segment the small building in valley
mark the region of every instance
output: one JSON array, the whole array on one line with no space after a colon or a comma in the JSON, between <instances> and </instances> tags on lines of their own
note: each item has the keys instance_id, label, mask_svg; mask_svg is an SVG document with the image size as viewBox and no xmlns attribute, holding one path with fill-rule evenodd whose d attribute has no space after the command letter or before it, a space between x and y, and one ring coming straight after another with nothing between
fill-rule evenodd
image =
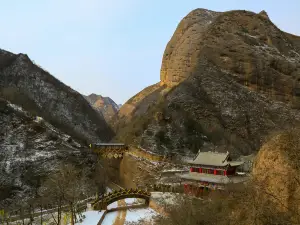
<instances>
[{"instance_id":1,"label":"small building in valley","mask_svg":"<svg viewBox=\"0 0 300 225\"><path fill-rule=\"evenodd\" d=\"M232 161L229 152L224 153L212 152L200 152L200 150L194 160L188 161L189 166L190 164L190 169L189 173L181 174L177 174L181 179L184 183L184 193L192 193L197 196L201 195L202 191L211 190L224 189L226 184L235 183L239 183L245 181L248 177L239 175L236 173L237 167L245 163L241 161Z\"/></svg>"}]
</instances>

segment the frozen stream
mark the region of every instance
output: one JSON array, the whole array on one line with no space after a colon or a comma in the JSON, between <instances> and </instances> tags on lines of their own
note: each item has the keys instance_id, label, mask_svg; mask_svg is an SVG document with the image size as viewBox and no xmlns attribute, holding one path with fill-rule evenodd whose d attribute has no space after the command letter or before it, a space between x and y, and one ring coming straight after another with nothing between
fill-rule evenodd
<instances>
[{"instance_id":1,"label":"frozen stream","mask_svg":"<svg viewBox=\"0 0 300 225\"><path fill-rule=\"evenodd\" d=\"M138 209L129 209L125 211L118 211L107 213L103 222L102 221L102 225L114 225L116 222L116 225L123 225L119 222L124 220L119 219L121 218L125 219L123 224L127 225L127 222L137 222L142 219L149 220L154 216L158 214L152 209L150 208L142 208ZM86 217L83 222L79 223L76 223L76 225L97 225L100 219L104 212L105 211L95 211L91 210L84 213L85 217ZM128 198L124 200L127 206L128 205L136 204L136 199L134 198ZM108 209L110 209L118 207L118 202L114 202L108 206ZM107 187L107 192L111 192L112 190L108 188Z\"/></svg>"},{"instance_id":2,"label":"frozen stream","mask_svg":"<svg viewBox=\"0 0 300 225\"><path fill-rule=\"evenodd\" d=\"M123 224L126 224L126 222L137 222L141 219L151 220L151 218L157 214L153 209L149 208L143 208L139 209L128 209L126 212L125 223ZM103 213L103 211L97 212L99 211L88 211L83 214L86 216L85 220L81 223L76 223L76 225L97 225L97 224L101 217ZM116 221L118 217L121 213L121 211L114 211L116 212L111 212L106 215L102 225L113 225ZM135 201L135 199L127 198L129 199L125 199L126 204L130 205L131 204ZM118 207L118 204L119 203L115 202L108 206L108 209Z\"/></svg>"}]
</instances>

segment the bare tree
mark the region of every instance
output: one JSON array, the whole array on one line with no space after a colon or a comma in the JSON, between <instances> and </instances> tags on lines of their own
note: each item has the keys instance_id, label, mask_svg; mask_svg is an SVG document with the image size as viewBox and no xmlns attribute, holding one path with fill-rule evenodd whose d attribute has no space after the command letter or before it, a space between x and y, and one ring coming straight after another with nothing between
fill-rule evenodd
<instances>
[{"instance_id":1,"label":"bare tree","mask_svg":"<svg viewBox=\"0 0 300 225\"><path fill-rule=\"evenodd\" d=\"M108 183L107 167L100 161L98 161L94 166L93 168L84 169L82 173L85 180L86 188L85 192L88 196L87 196L88 198L91 194L96 194L100 195L104 193L105 193L106 188Z\"/></svg>"},{"instance_id":2,"label":"bare tree","mask_svg":"<svg viewBox=\"0 0 300 225\"><path fill-rule=\"evenodd\" d=\"M56 218L52 216L55 223L58 225L62 222L62 211L69 211L71 223L73 225L77 222L77 216L81 211L79 205L80 201L96 193L103 193L105 189L107 180L106 176L104 174L104 168L100 164L96 164L92 169L88 168L80 170L72 165L61 165L58 171L54 174L49 177L45 182L40 189L41 196L47 196L47 200L53 205L57 206L57 214ZM44 203L45 198L40 200ZM42 223L42 217L41 220Z\"/></svg>"},{"instance_id":3,"label":"bare tree","mask_svg":"<svg viewBox=\"0 0 300 225\"><path fill-rule=\"evenodd\" d=\"M64 204L68 204L71 216L71 224L74 224L74 204L81 193L80 187L81 183L79 173L74 166L70 165L62 165L56 173L49 177L49 179L45 182L41 188L41 192L43 196L48 195L51 203L57 207L57 217L53 217L54 222L58 225L60 225L62 218L62 212Z\"/></svg>"},{"instance_id":4,"label":"bare tree","mask_svg":"<svg viewBox=\"0 0 300 225\"><path fill-rule=\"evenodd\" d=\"M182 196L177 199L177 205L165 209L168 215L167 217L158 217L155 224L172 225L183 225L187 224L192 225L233 225L237 224L242 225L294 225L299 224L299 221L294 219L296 214L292 211L278 211L274 202L267 200L260 195L264 192L260 184L253 180L246 185L231 185L221 192L217 191L211 192L207 198L201 199L192 198L187 196Z\"/></svg>"}]
</instances>

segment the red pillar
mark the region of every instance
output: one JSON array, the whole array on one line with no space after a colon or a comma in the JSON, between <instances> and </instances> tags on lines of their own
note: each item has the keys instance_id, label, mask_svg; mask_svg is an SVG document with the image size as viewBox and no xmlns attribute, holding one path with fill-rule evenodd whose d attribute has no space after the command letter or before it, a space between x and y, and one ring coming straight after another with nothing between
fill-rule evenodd
<instances>
[{"instance_id":1,"label":"red pillar","mask_svg":"<svg viewBox=\"0 0 300 225\"><path fill-rule=\"evenodd\" d=\"M191 172L193 172L193 168L191 166L190 171Z\"/></svg>"},{"instance_id":2,"label":"red pillar","mask_svg":"<svg viewBox=\"0 0 300 225\"><path fill-rule=\"evenodd\" d=\"M224 170L224 176L227 176L227 170Z\"/></svg>"},{"instance_id":3,"label":"red pillar","mask_svg":"<svg viewBox=\"0 0 300 225\"><path fill-rule=\"evenodd\" d=\"M217 175L217 171L218 170L214 169L214 175Z\"/></svg>"}]
</instances>

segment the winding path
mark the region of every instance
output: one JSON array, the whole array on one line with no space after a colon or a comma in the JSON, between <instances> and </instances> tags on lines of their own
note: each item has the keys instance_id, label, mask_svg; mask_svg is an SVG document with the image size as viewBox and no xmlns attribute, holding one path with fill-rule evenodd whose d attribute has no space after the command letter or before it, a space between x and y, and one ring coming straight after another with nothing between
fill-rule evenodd
<instances>
[{"instance_id":1,"label":"winding path","mask_svg":"<svg viewBox=\"0 0 300 225\"><path fill-rule=\"evenodd\" d=\"M113 224L114 225L124 225L126 220L126 218L127 210L120 210L119 209L118 214ZM122 206L126 206L126 204L125 199L120 200L118 201L118 205L119 207Z\"/></svg>"}]
</instances>

